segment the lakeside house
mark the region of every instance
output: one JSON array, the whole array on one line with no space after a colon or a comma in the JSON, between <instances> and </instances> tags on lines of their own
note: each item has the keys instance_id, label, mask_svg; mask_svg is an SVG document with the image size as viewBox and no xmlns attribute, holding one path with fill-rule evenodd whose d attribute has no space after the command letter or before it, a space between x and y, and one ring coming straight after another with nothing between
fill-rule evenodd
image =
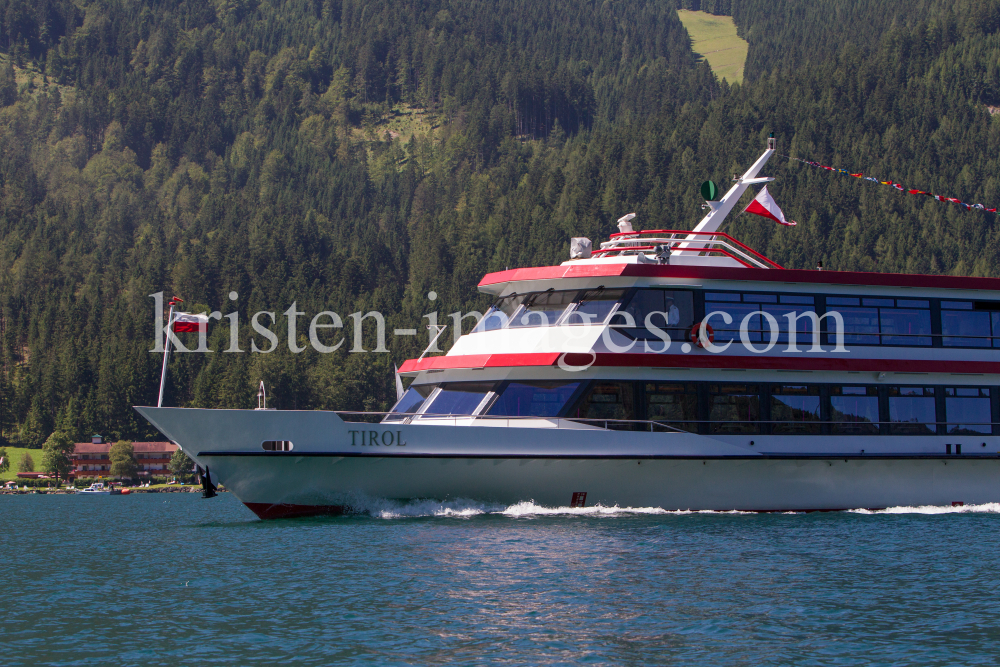
<instances>
[{"instance_id":1,"label":"lakeside house","mask_svg":"<svg viewBox=\"0 0 1000 667\"><path fill-rule=\"evenodd\" d=\"M68 478L83 477L98 477L111 475L111 442L104 442L102 435L91 436L90 442L77 442L70 457L71 466ZM135 451L135 461L140 477L148 477L154 475L165 475L171 458L177 450L177 446L171 442L133 442L132 447ZM50 476L41 472L20 472L16 475L23 479L44 479Z\"/></svg>"},{"instance_id":2,"label":"lakeside house","mask_svg":"<svg viewBox=\"0 0 1000 667\"><path fill-rule=\"evenodd\" d=\"M110 451L112 443L104 441L101 435L93 435L90 442L76 444L71 460L72 464L71 475L77 477L87 477L109 475L111 466ZM179 447L171 442L133 442L134 453L139 476L150 476L156 474L167 474L168 465L173 454Z\"/></svg>"}]
</instances>

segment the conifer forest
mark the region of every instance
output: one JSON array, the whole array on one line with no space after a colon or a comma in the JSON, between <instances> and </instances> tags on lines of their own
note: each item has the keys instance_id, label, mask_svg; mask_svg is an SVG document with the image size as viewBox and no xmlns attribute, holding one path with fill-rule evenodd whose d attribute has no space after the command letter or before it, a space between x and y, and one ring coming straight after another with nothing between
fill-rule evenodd
<instances>
[{"instance_id":1,"label":"conifer forest","mask_svg":"<svg viewBox=\"0 0 1000 667\"><path fill-rule=\"evenodd\" d=\"M394 402L393 364L419 355L427 344L424 313L484 310L491 301L475 287L485 272L563 262L573 235L605 241L621 215L635 211L637 229L691 229L703 214L698 186L708 178L724 185L759 156L771 131L779 146L764 173L777 179L769 188L798 227L782 227L752 216L731 216L723 229L786 267L1000 277L1000 217L905 193L784 158L798 157L992 207L1000 205L1000 76L1000 0L500 0L0 0L0 444L36 447L58 428L77 440L97 432L109 439L156 439L157 433L130 406L156 404L162 355L155 353L154 293L183 297L186 311L239 311L241 353L229 353L229 321L214 322L207 338L213 353L172 355L165 405L255 408L259 381L265 381L270 408L385 410ZM417 338L386 337L390 353L290 352L285 343L266 354L249 351L269 344L249 325L253 312L274 311L273 332L284 342L286 308L307 312L355 313L383 312L387 328L419 328ZM743 84L719 80L696 53L677 15L678 7L732 16L749 49Z\"/></svg>"}]
</instances>

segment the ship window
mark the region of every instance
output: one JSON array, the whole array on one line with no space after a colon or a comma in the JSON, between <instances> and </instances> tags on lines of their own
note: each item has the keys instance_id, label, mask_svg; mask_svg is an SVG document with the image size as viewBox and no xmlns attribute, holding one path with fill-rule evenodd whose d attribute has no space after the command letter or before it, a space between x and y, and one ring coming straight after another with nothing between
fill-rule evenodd
<instances>
[{"instance_id":1,"label":"ship window","mask_svg":"<svg viewBox=\"0 0 1000 667\"><path fill-rule=\"evenodd\" d=\"M646 399L647 419L663 423L676 428L697 433L698 407L697 385L689 383L646 383L645 390Z\"/></svg>"},{"instance_id":2,"label":"ship window","mask_svg":"<svg viewBox=\"0 0 1000 667\"><path fill-rule=\"evenodd\" d=\"M870 344L875 345L879 344L879 317L877 308L839 308L834 309L841 314L844 322L844 340L846 344ZM834 334L828 334L829 344L835 344L835 338ZM831 300L827 299L828 308Z\"/></svg>"},{"instance_id":3,"label":"ship window","mask_svg":"<svg viewBox=\"0 0 1000 667\"><path fill-rule=\"evenodd\" d=\"M879 411L877 386L831 386L830 391L830 409L831 433L838 435L871 435L878 434Z\"/></svg>"},{"instance_id":4,"label":"ship window","mask_svg":"<svg viewBox=\"0 0 1000 667\"><path fill-rule=\"evenodd\" d=\"M991 417L990 392L989 388L965 387L950 387L945 389L945 412L947 424L947 433L957 435L988 434L992 432Z\"/></svg>"},{"instance_id":5,"label":"ship window","mask_svg":"<svg viewBox=\"0 0 1000 667\"><path fill-rule=\"evenodd\" d=\"M942 345L949 347L990 347L993 333L1000 334L1000 330L996 326L996 314L977 309L973 310L974 306L973 302L941 301Z\"/></svg>"},{"instance_id":6,"label":"ship window","mask_svg":"<svg viewBox=\"0 0 1000 667\"><path fill-rule=\"evenodd\" d=\"M787 295L780 295L780 302L784 304L814 304L815 300L813 296Z\"/></svg>"},{"instance_id":7,"label":"ship window","mask_svg":"<svg viewBox=\"0 0 1000 667\"><path fill-rule=\"evenodd\" d=\"M580 385L580 382L510 382L486 414L498 416L524 416L557 417Z\"/></svg>"},{"instance_id":8,"label":"ship window","mask_svg":"<svg viewBox=\"0 0 1000 667\"><path fill-rule=\"evenodd\" d=\"M510 328L521 327L543 327L555 325L567 308L574 300L578 292L576 290L570 291L557 291L552 290L548 291L530 294L524 301L520 310L514 314L509 324Z\"/></svg>"},{"instance_id":9,"label":"ship window","mask_svg":"<svg viewBox=\"0 0 1000 667\"><path fill-rule=\"evenodd\" d=\"M727 325L721 316L715 315L708 321L715 332L716 343L739 340L742 323L746 319L747 336L750 342L770 342L771 331L769 322L759 313L767 312L777 321L779 333L776 342L781 343L788 342L788 314L799 316L804 313L815 312L814 297L808 296L791 296L781 295L781 305L778 304L778 295L749 293L740 294L706 293L705 312L706 316L714 312L725 312L731 316L732 322ZM797 336L797 341L810 341L812 333L812 320L808 317L796 317L795 323ZM741 303L734 302L741 299Z\"/></svg>"},{"instance_id":10,"label":"ship window","mask_svg":"<svg viewBox=\"0 0 1000 667\"><path fill-rule=\"evenodd\" d=\"M467 383L447 383L442 385L440 390L434 397L424 414L429 415L440 415L459 416L472 415L488 393L492 390L494 383L465 382Z\"/></svg>"},{"instance_id":11,"label":"ship window","mask_svg":"<svg viewBox=\"0 0 1000 667\"><path fill-rule=\"evenodd\" d=\"M888 387L890 432L896 435L931 435L936 433L936 421L934 389L927 387Z\"/></svg>"},{"instance_id":12,"label":"ship window","mask_svg":"<svg viewBox=\"0 0 1000 667\"><path fill-rule=\"evenodd\" d=\"M658 336L646 328L647 316L651 324L665 331L674 340L686 340L694 321L693 293L690 291L654 289L639 289L624 307L611 318L611 325L619 328L618 330L634 339L645 340L658 340ZM626 327L627 321L622 312L627 313L631 316L634 327ZM652 346L654 350L660 348Z\"/></svg>"},{"instance_id":13,"label":"ship window","mask_svg":"<svg viewBox=\"0 0 1000 667\"><path fill-rule=\"evenodd\" d=\"M740 302L741 298L739 294L733 293L712 293L710 292L705 295L706 300L713 301L721 301Z\"/></svg>"},{"instance_id":14,"label":"ship window","mask_svg":"<svg viewBox=\"0 0 1000 667\"><path fill-rule=\"evenodd\" d=\"M743 302L748 303L777 303L778 300L777 295L771 294L754 294L743 294L742 297Z\"/></svg>"},{"instance_id":15,"label":"ship window","mask_svg":"<svg viewBox=\"0 0 1000 667\"><path fill-rule=\"evenodd\" d=\"M582 291L577 295L578 304L567 316L565 324L603 324L624 294L625 290L621 289L606 289L602 287L597 289Z\"/></svg>"},{"instance_id":16,"label":"ship window","mask_svg":"<svg viewBox=\"0 0 1000 667\"><path fill-rule=\"evenodd\" d=\"M261 445L264 451L284 451L282 452L292 451L294 444L290 441L263 441Z\"/></svg>"},{"instance_id":17,"label":"ship window","mask_svg":"<svg viewBox=\"0 0 1000 667\"><path fill-rule=\"evenodd\" d=\"M573 411L572 416L577 418L593 420L634 420L635 416L633 388L631 382L616 382L598 381L593 384ZM606 427L614 429L630 429L633 425L626 423L608 423Z\"/></svg>"},{"instance_id":18,"label":"ship window","mask_svg":"<svg viewBox=\"0 0 1000 667\"><path fill-rule=\"evenodd\" d=\"M473 332L489 331L504 328L513 314L520 306L526 295L511 294L498 300L477 324L474 328Z\"/></svg>"},{"instance_id":19,"label":"ship window","mask_svg":"<svg viewBox=\"0 0 1000 667\"><path fill-rule=\"evenodd\" d=\"M882 337L881 344L888 345L931 346L931 327L929 305L918 308L879 308L880 316L879 320ZM910 302L898 300L899 305L910 303L924 303L928 302Z\"/></svg>"},{"instance_id":20,"label":"ship window","mask_svg":"<svg viewBox=\"0 0 1000 667\"><path fill-rule=\"evenodd\" d=\"M818 386L812 385L787 385L785 386L772 386L770 406L771 410L772 434L820 434L820 390Z\"/></svg>"},{"instance_id":21,"label":"ship window","mask_svg":"<svg viewBox=\"0 0 1000 667\"><path fill-rule=\"evenodd\" d=\"M710 425L712 433L727 434L759 434L759 398L757 385L731 384L714 384L709 386L710 398Z\"/></svg>"},{"instance_id":22,"label":"ship window","mask_svg":"<svg viewBox=\"0 0 1000 667\"><path fill-rule=\"evenodd\" d=\"M433 384L425 384L423 385L411 385L390 411L395 414L387 415L383 421L401 421L406 419L408 415L416 414L426 399L437 385Z\"/></svg>"},{"instance_id":23,"label":"ship window","mask_svg":"<svg viewBox=\"0 0 1000 667\"><path fill-rule=\"evenodd\" d=\"M928 346L932 345L929 302L924 300L881 298L861 298L859 307L859 298L827 297L827 312L839 312L844 322L844 340L846 344ZM827 342L833 344L835 337L832 333L827 335Z\"/></svg>"}]
</instances>

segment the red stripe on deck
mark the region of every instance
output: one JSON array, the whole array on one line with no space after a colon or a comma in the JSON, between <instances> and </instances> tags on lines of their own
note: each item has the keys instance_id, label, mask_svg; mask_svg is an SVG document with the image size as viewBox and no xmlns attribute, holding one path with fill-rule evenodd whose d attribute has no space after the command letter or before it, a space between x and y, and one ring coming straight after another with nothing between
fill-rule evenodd
<instances>
[{"instance_id":1,"label":"red stripe on deck","mask_svg":"<svg viewBox=\"0 0 1000 667\"><path fill-rule=\"evenodd\" d=\"M558 361L559 353L552 353L494 354L478 355L462 355L435 357L429 357L418 360L407 360L399 367L399 372L404 373L431 370L529 366L552 366Z\"/></svg>"},{"instance_id":2,"label":"red stripe on deck","mask_svg":"<svg viewBox=\"0 0 1000 667\"><path fill-rule=\"evenodd\" d=\"M976 290L1000 290L1000 278L989 278L909 274L895 274L786 269L782 270L727 267L669 266L625 263L560 266L516 269L486 274L478 285L482 287L510 282L610 276L744 281L838 285L937 288ZM762 288L748 285L744 289L752 290Z\"/></svg>"},{"instance_id":3,"label":"red stripe on deck","mask_svg":"<svg viewBox=\"0 0 1000 667\"><path fill-rule=\"evenodd\" d=\"M675 354L615 353L598 353L592 365L596 367L649 368L682 368L771 370L850 371L921 373L968 373L973 374L1000 373L1000 362L945 360L847 358L829 352L824 356L782 356L719 355L706 353ZM509 367L538 367L555 365L560 357L560 353L526 353L520 354L466 355L434 357L403 362L400 373L434 370ZM571 366L588 366L594 357L585 353L568 353L564 362Z\"/></svg>"}]
</instances>

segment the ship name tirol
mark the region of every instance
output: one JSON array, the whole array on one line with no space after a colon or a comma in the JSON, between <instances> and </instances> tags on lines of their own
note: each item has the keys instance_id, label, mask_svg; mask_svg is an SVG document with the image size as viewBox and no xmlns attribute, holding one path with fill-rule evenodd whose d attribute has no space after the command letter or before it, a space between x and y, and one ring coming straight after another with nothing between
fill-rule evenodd
<instances>
[{"instance_id":1,"label":"ship name tirol","mask_svg":"<svg viewBox=\"0 0 1000 667\"><path fill-rule=\"evenodd\" d=\"M352 439L351 446L407 446L401 435L401 431L380 431L370 430L366 431L362 430L349 430Z\"/></svg>"}]
</instances>

